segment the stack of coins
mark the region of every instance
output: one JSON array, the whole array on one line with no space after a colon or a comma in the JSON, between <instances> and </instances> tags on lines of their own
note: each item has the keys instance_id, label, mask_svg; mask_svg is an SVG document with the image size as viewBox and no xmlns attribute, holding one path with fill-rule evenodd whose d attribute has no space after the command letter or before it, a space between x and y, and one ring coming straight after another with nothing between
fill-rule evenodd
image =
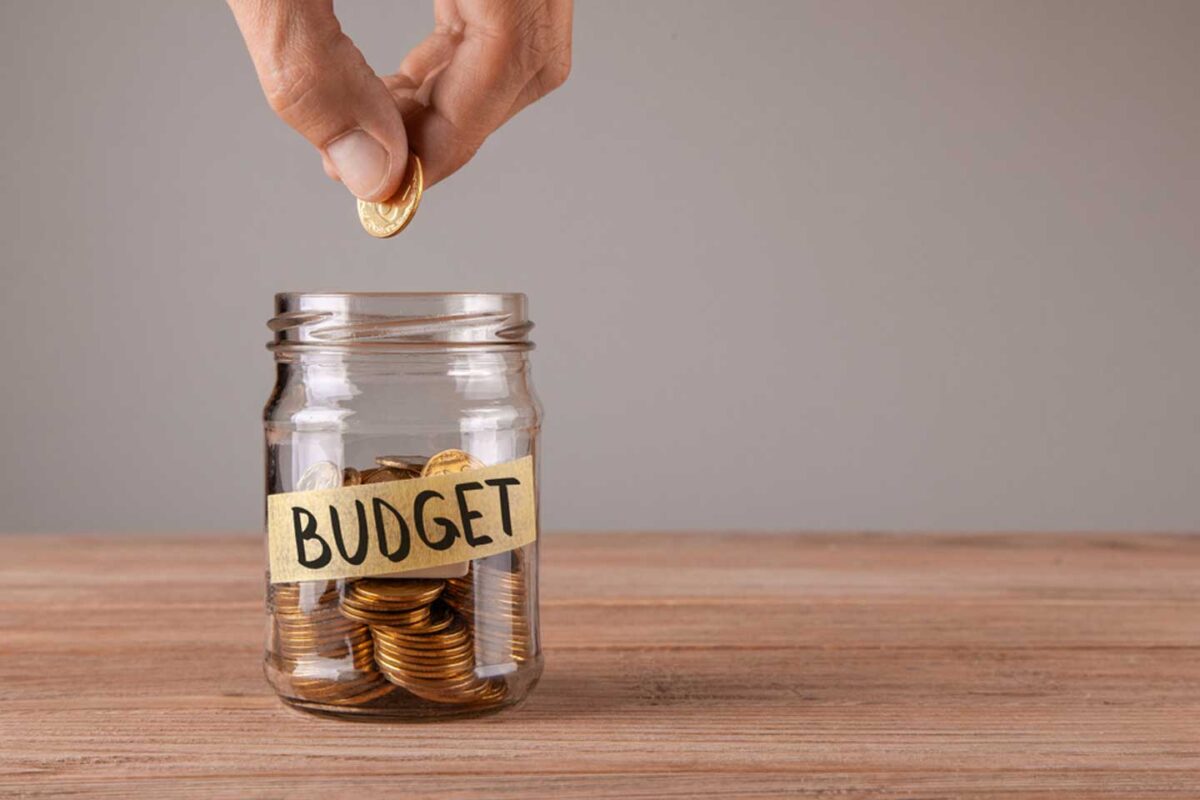
<instances>
[{"instance_id":1,"label":"stack of coins","mask_svg":"<svg viewBox=\"0 0 1200 800\"><path fill-rule=\"evenodd\" d=\"M394 628L377 628L375 636L375 659L379 669L389 681L426 700L450 704L491 704L505 697L506 686L502 680L482 678L477 675L472 634L468 626L444 605L429 623L414 629Z\"/></svg>"},{"instance_id":2,"label":"stack of coins","mask_svg":"<svg viewBox=\"0 0 1200 800\"><path fill-rule=\"evenodd\" d=\"M396 469L402 471L406 477L421 477L423 467L429 460L426 456L406 455L400 456L379 456L375 459L377 464L381 467Z\"/></svg>"},{"instance_id":3,"label":"stack of coins","mask_svg":"<svg viewBox=\"0 0 1200 800\"><path fill-rule=\"evenodd\" d=\"M443 582L438 580L407 580L361 579L350 584L341 600L340 608L342 615L350 620L369 625L373 631L386 628L415 629L429 623L433 603L443 591Z\"/></svg>"},{"instance_id":4,"label":"stack of coins","mask_svg":"<svg viewBox=\"0 0 1200 800\"><path fill-rule=\"evenodd\" d=\"M416 478L421 476L420 467L411 466L402 462L391 462L392 457L380 457L381 466L362 470L351 468L346 468L343 473L343 486L353 486Z\"/></svg>"},{"instance_id":5,"label":"stack of coins","mask_svg":"<svg viewBox=\"0 0 1200 800\"><path fill-rule=\"evenodd\" d=\"M504 693L504 683L475 677L474 645L470 628L446 605L437 602L446 584L439 580L411 580L361 579L350 584L341 600L341 613L350 620L369 625L374 645L374 660L377 668L388 681L423 699L443 703L487 703L500 699Z\"/></svg>"},{"instance_id":6,"label":"stack of coins","mask_svg":"<svg viewBox=\"0 0 1200 800\"><path fill-rule=\"evenodd\" d=\"M271 596L274 646L271 657L274 667L286 676L293 691L304 700L333 705L358 705L386 695L394 689L375 668L370 630L366 625L346 618L339 612L339 593L336 581L278 584L272 588Z\"/></svg>"},{"instance_id":7,"label":"stack of coins","mask_svg":"<svg viewBox=\"0 0 1200 800\"><path fill-rule=\"evenodd\" d=\"M522 560L514 557L512 570L487 565L484 561L474 562L467 576L449 579L443 596L445 600L470 626L476 642L476 657L485 664L521 663L533 657L533 639L531 622L528 614L527 569Z\"/></svg>"}]
</instances>

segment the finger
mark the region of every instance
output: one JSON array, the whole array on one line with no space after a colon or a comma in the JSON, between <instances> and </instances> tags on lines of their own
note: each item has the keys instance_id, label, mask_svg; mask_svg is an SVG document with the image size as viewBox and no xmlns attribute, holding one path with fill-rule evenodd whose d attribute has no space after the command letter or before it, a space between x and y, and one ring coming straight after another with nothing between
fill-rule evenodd
<instances>
[{"instance_id":1,"label":"finger","mask_svg":"<svg viewBox=\"0 0 1200 800\"><path fill-rule=\"evenodd\" d=\"M565 26L548 15L548 7L564 5L560 0L550 3L533 0L514 0L504 3L460 4L468 12L463 16L440 5L439 32L443 35L425 51L405 63L401 70L411 82L420 77L431 85L428 105L405 116L412 149L422 157L427 185L432 185L457 170L472 157L488 136L508 118L523 89L546 65L548 59L569 35L569 18ZM430 81L420 72L428 72L431 64L437 64L436 78ZM454 44L449 59L445 59L446 41Z\"/></svg>"},{"instance_id":2,"label":"finger","mask_svg":"<svg viewBox=\"0 0 1200 800\"><path fill-rule=\"evenodd\" d=\"M334 14L331 0L227 0L245 40L269 104L281 118L320 150L326 169L359 198L378 201L390 198L398 189L406 168L408 145L403 119L383 81L371 70L359 50L342 31Z\"/></svg>"},{"instance_id":3,"label":"finger","mask_svg":"<svg viewBox=\"0 0 1200 800\"><path fill-rule=\"evenodd\" d=\"M426 91L431 91L433 79L451 62L461 37L459 31L444 24L439 24L434 31L408 53L395 76L400 81L414 87L425 87ZM427 93L421 102L428 103L429 97Z\"/></svg>"},{"instance_id":4,"label":"finger","mask_svg":"<svg viewBox=\"0 0 1200 800\"><path fill-rule=\"evenodd\" d=\"M415 115L431 103L433 81L451 60L459 38L457 33L439 24L437 30L424 39L406 56L397 73L381 77L405 120Z\"/></svg>"}]
</instances>

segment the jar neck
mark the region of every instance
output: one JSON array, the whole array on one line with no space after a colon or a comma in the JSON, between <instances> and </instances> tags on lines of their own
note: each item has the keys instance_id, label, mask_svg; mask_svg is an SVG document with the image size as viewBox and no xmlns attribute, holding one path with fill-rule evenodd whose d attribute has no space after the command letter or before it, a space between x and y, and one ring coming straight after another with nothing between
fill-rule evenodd
<instances>
[{"instance_id":1,"label":"jar neck","mask_svg":"<svg viewBox=\"0 0 1200 800\"><path fill-rule=\"evenodd\" d=\"M477 348L405 349L401 348L364 351L356 348L321 348L292 347L275 349L276 361L282 369L305 374L331 373L379 377L434 376L453 378L489 373L505 373L522 372L529 368L528 348L523 349Z\"/></svg>"},{"instance_id":2,"label":"jar neck","mask_svg":"<svg viewBox=\"0 0 1200 800\"><path fill-rule=\"evenodd\" d=\"M534 325L526 315L527 300L521 293L282 293L275 297L276 314L268 324L276 336L269 346L281 361L298 358L318 364L323 360L334 361L411 358L417 360L430 356L445 357L472 354L500 355L525 352L534 346L527 336Z\"/></svg>"},{"instance_id":3,"label":"jar neck","mask_svg":"<svg viewBox=\"0 0 1200 800\"><path fill-rule=\"evenodd\" d=\"M265 409L266 418L278 421L288 420L343 431L355 425L366 426L402 419L405 426L463 429L496 425L498 420L525 419L524 425L536 427L541 408L534 394L527 351L494 352L482 348L468 351L363 353L352 350L277 350L276 382Z\"/></svg>"}]
</instances>

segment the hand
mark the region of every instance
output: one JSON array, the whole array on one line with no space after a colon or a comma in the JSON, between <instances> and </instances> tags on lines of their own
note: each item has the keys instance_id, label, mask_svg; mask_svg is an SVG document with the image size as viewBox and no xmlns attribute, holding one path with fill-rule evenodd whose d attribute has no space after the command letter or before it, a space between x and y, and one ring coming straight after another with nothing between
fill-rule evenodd
<instances>
[{"instance_id":1,"label":"hand","mask_svg":"<svg viewBox=\"0 0 1200 800\"><path fill-rule=\"evenodd\" d=\"M435 28L403 61L395 75L377 76L353 42L341 30L330 0L227 0L245 40L269 104L277 114L321 151L326 173L363 200L387 201L400 187L410 149L422 158L426 187L446 178L473 157L487 136L519 111L563 83L570 69L572 0L434 0Z\"/></svg>"}]
</instances>

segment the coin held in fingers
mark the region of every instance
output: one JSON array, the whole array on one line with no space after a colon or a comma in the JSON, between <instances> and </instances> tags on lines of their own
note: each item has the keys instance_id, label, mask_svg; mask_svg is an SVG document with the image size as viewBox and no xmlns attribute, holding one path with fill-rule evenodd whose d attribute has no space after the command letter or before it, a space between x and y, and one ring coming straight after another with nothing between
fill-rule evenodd
<instances>
[{"instance_id":1,"label":"coin held in fingers","mask_svg":"<svg viewBox=\"0 0 1200 800\"><path fill-rule=\"evenodd\" d=\"M415 214L423 193L423 170L419 157L410 153L406 174L400 190L389 200L382 202L357 201L358 216L363 227L369 234L377 238L388 238L401 232L409 223Z\"/></svg>"}]
</instances>

